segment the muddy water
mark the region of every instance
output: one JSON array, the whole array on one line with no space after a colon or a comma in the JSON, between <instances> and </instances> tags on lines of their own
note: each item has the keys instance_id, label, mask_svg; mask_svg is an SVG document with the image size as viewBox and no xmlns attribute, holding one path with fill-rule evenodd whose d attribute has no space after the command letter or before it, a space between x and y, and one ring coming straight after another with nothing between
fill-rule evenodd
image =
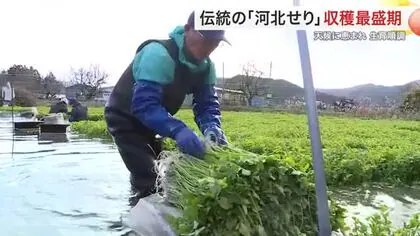
<instances>
[{"instance_id":1,"label":"muddy water","mask_svg":"<svg viewBox=\"0 0 420 236\"><path fill-rule=\"evenodd\" d=\"M82 139L77 134L69 133L65 135L48 137L22 133L13 134L10 113L0 112L0 235L52 235L96 235L129 235L131 230L124 226L123 221L129 209L130 186L128 180L128 174L113 144L89 139ZM420 189L396 189L380 187L371 187L367 189L347 189L334 193L334 198L343 202L349 210L350 216L366 217L377 211L377 207L381 204L386 204L392 209L391 216L395 224L400 225L413 214L420 211ZM15 120L22 119L16 116Z\"/></svg>"}]
</instances>

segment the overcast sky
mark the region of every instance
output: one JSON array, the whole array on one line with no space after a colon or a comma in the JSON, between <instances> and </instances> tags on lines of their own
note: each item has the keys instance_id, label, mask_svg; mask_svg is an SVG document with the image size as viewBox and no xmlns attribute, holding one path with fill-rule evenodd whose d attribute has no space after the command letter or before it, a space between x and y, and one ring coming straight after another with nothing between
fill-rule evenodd
<instances>
[{"instance_id":1,"label":"overcast sky","mask_svg":"<svg viewBox=\"0 0 420 236\"><path fill-rule=\"evenodd\" d=\"M145 40L151 38L166 38L168 34L175 26L184 24L190 12L195 7L190 5L193 0L163 1L118 0L0 0L0 13L0 69L6 69L14 64L32 65L43 74L52 71L58 78L65 78L72 67L87 66L92 63L99 64L111 75L109 83L114 84L131 60L138 45ZM315 88L338 88L370 83L385 85L397 85L420 79L419 72L420 37L412 35L403 42L327 42L313 41L313 33L308 31L308 35ZM302 86L300 63L296 33L292 30L252 30L228 31L227 35L233 46L224 45L215 51L212 58L216 64L218 76L222 76L222 67L224 63L224 76L228 77L240 73L242 64L251 60L268 75L271 61L272 63L272 78L284 79ZM356 2L353 0L334 0L336 2ZM332 1L315 0L324 4ZM377 0L362 0L364 2ZM258 2L270 2L262 0Z\"/></svg>"}]
</instances>

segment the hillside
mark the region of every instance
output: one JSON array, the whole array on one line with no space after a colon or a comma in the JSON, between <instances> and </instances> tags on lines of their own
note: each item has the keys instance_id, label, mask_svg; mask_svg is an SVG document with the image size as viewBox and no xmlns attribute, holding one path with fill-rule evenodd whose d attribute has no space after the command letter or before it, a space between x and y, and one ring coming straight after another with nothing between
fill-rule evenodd
<instances>
[{"instance_id":1,"label":"hillside","mask_svg":"<svg viewBox=\"0 0 420 236\"><path fill-rule=\"evenodd\" d=\"M280 103L288 99L299 98L304 98L304 89L301 87L288 81L281 79L262 78L264 84L267 89L268 93L271 93L273 99ZM240 75L237 75L231 78L227 78L223 81L220 77L217 81L217 85L221 87L223 86L228 89L234 89L239 90L240 86ZM336 102L340 97L328 94L321 92L317 92L317 100L322 100L328 104L332 104L335 100Z\"/></svg>"},{"instance_id":2,"label":"hillside","mask_svg":"<svg viewBox=\"0 0 420 236\"><path fill-rule=\"evenodd\" d=\"M352 98L361 103L366 103L382 105L386 105L400 103L403 98L405 93L412 90L416 88L420 88L420 80L416 81L413 81L404 85L396 86L387 86L371 84L360 85L348 88L338 89L317 89L317 91L329 94L336 96L341 96L345 97Z\"/></svg>"}]
</instances>

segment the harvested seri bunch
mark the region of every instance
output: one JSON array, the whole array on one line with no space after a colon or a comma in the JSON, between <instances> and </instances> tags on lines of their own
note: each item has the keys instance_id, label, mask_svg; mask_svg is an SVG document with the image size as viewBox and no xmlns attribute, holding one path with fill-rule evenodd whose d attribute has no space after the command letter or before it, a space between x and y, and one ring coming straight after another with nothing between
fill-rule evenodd
<instances>
[{"instance_id":1,"label":"harvested seri bunch","mask_svg":"<svg viewBox=\"0 0 420 236\"><path fill-rule=\"evenodd\" d=\"M240 235L248 236L255 235L266 235L270 236L281 235L316 235L317 230L315 192L314 187L306 182L304 175L284 163L281 159L270 156L261 156L237 149L225 147L221 148L213 148L208 152L203 160L186 157L176 152L163 152L158 163L160 173L159 184L163 189L164 196L167 202L181 210L183 217L177 218L169 218L168 220L178 235L210 235L214 236L227 235L231 236Z\"/></svg>"}]
</instances>

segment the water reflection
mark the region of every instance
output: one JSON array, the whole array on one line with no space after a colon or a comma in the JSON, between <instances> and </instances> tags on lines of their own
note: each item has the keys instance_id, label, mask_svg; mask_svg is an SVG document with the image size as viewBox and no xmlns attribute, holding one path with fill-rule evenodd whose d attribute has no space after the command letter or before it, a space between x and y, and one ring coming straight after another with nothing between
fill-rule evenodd
<instances>
[{"instance_id":1,"label":"water reflection","mask_svg":"<svg viewBox=\"0 0 420 236\"><path fill-rule=\"evenodd\" d=\"M59 143L64 143L69 142L69 137L68 139L67 133L40 133L38 136L38 143L40 144Z\"/></svg>"},{"instance_id":2,"label":"water reflection","mask_svg":"<svg viewBox=\"0 0 420 236\"><path fill-rule=\"evenodd\" d=\"M14 137L16 138L20 137L37 135L39 134L39 128L35 128L33 129L15 129L14 132Z\"/></svg>"},{"instance_id":3,"label":"water reflection","mask_svg":"<svg viewBox=\"0 0 420 236\"><path fill-rule=\"evenodd\" d=\"M383 184L373 184L371 185L367 185L357 188L342 188L333 190L333 194L334 198L346 206L350 217L355 216L364 219L378 212L380 205L386 205L390 211L390 217L396 226L403 226L404 222L406 222L415 214L420 212L420 186L406 187L396 187Z\"/></svg>"},{"instance_id":4,"label":"water reflection","mask_svg":"<svg viewBox=\"0 0 420 236\"><path fill-rule=\"evenodd\" d=\"M128 200L131 195L130 190L129 175L113 143L104 143L97 140L84 139L73 133L61 134L38 134L34 131L22 130L14 133L11 115L3 112L0 117L0 235L27 235L130 235L131 229L125 226L122 219L129 209ZM15 114L15 120L25 120Z\"/></svg>"}]
</instances>

